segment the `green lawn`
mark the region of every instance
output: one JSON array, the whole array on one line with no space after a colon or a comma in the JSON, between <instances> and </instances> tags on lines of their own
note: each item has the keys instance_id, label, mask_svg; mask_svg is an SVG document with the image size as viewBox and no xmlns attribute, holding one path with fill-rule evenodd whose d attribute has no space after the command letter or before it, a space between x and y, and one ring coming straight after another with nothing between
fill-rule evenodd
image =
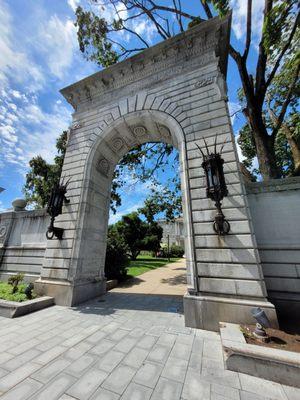
<instances>
[{"instance_id":1,"label":"green lawn","mask_svg":"<svg viewBox=\"0 0 300 400\"><path fill-rule=\"evenodd\" d=\"M149 271L152 270L156 269L165 265L169 263L168 259L166 258L156 258L149 255L141 255L134 261L130 261L130 265L128 268L128 275L133 276L137 276ZM180 259L178 258L172 258L171 257L170 262L174 262Z\"/></svg>"}]
</instances>

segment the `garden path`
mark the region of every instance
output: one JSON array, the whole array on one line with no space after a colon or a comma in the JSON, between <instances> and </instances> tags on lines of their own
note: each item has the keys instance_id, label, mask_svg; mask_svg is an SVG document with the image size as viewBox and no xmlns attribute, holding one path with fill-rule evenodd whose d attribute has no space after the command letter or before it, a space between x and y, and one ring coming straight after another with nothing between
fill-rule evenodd
<instances>
[{"instance_id":1,"label":"garden path","mask_svg":"<svg viewBox=\"0 0 300 400\"><path fill-rule=\"evenodd\" d=\"M183 296L186 291L186 263L185 259L181 259L171 263L133 278L123 283L116 288L112 290L112 292L121 293L134 293L158 295L172 295Z\"/></svg>"}]
</instances>

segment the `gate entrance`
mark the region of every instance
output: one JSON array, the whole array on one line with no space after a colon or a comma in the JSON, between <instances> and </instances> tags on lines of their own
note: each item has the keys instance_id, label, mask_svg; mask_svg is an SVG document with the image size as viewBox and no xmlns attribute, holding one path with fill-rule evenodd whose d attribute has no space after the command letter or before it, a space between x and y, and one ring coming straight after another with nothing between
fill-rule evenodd
<instances>
[{"instance_id":1,"label":"gate entrance","mask_svg":"<svg viewBox=\"0 0 300 400\"><path fill-rule=\"evenodd\" d=\"M271 320L276 322L276 314L273 305L266 300L266 291L239 165L227 107L226 86L225 82L227 63L230 23L230 18L221 19L215 18L199 25L105 70L99 72L62 90L62 94L74 108L73 121L64 162L62 177L70 180L68 195L70 202L64 206L63 213L57 220L57 226L64 228L64 239L48 241L40 279L36 283L37 292L54 296L57 304L74 305L105 292L104 270L107 228L110 203L110 189L114 169L122 156L138 144L149 142L167 142L178 149L180 158L187 271L187 292L184 299L185 320L188 326L217 330L219 321L251 322L250 307L263 306ZM201 166L202 160L196 145L203 147L203 137L212 150L216 138L218 148L224 143L223 153L225 174L229 195L223 202L224 213L231 226L230 235L222 237L215 234L212 223L216 212L213 202L206 198L204 173Z\"/></svg>"}]
</instances>

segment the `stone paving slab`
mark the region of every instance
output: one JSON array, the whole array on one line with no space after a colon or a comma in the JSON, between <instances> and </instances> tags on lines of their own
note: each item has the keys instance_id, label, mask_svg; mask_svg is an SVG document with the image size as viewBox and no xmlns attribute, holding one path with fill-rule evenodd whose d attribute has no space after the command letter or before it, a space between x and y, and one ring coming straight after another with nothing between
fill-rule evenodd
<instances>
[{"instance_id":1,"label":"stone paving slab","mask_svg":"<svg viewBox=\"0 0 300 400\"><path fill-rule=\"evenodd\" d=\"M296 400L300 399L300 390L251 376L225 370L221 348L220 336L214 332L185 328L182 310L182 297L142 294L110 292L105 296L77 307L67 308L56 306L13 320L0 319L0 400Z\"/></svg>"}]
</instances>

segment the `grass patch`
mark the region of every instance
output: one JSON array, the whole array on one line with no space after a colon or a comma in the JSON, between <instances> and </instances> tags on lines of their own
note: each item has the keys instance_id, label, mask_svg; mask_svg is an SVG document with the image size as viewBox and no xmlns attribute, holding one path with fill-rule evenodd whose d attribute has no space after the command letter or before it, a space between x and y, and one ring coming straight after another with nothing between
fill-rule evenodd
<instances>
[{"instance_id":1,"label":"grass patch","mask_svg":"<svg viewBox=\"0 0 300 400\"><path fill-rule=\"evenodd\" d=\"M12 286L5 282L0 282L0 299L11 301L21 302L24 301L28 300L24 292L27 285L28 284L23 283L18 285L18 289L16 293L12 294ZM33 292L32 295L32 299L36 297Z\"/></svg>"},{"instance_id":2,"label":"grass patch","mask_svg":"<svg viewBox=\"0 0 300 400\"><path fill-rule=\"evenodd\" d=\"M127 269L129 277L132 277L137 276L149 271L156 269L165 265L176 261L180 259L178 258L170 258L170 263L167 258L156 258L151 256L145 255L141 255L134 261L130 261L130 265Z\"/></svg>"}]
</instances>

